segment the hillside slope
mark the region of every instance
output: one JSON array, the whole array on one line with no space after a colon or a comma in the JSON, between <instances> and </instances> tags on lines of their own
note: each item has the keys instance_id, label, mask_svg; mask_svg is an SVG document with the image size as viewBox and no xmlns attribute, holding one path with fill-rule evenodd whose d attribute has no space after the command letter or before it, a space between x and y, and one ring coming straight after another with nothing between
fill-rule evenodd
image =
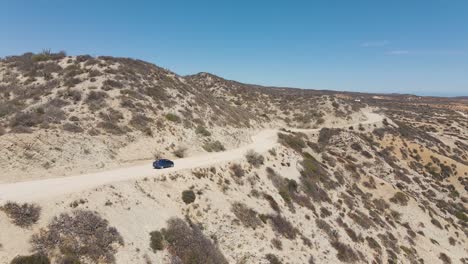
<instances>
[{"instance_id":1,"label":"hillside slope","mask_svg":"<svg viewBox=\"0 0 468 264\"><path fill-rule=\"evenodd\" d=\"M362 117L357 106L353 109L338 105L338 100L313 94L300 96L277 93L270 89L228 81L205 73L184 77L143 61L122 58L81 56L69 57L60 54L27 54L5 58L0 61L0 135L0 165L4 171L0 182L22 180L40 177L77 174L151 159L155 156L173 156L176 150L182 156L185 149L188 154L219 150L235 147L245 143L256 130L268 127L292 126L309 127L329 121L341 122Z\"/></svg>"}]
</instances>

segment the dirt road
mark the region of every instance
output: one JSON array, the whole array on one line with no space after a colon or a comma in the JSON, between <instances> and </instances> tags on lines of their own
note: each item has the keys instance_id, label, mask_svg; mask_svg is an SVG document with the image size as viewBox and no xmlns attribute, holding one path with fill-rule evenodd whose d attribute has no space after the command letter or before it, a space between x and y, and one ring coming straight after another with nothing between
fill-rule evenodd
<instances>
[{"instance_id":1,"label":"dirt road","mask_svg":"<svg viewBox=\"0 0 468 264\"><path fill-rule=\"evenodd\" d=\"M28 202L97 187L103 185L121 181L132 180L146 177L150 177L186 169L191 169L239 159L243 158L246 152L251 149L259 153L263 153L272 148L277 144L277 136L278 130L275 129L261 130L259 133L252 137L252 143L238 148L216 153L209 153L175 160L175 167L170 169L158 170L153 169L151 163L135 166L94 173L85 174L67 177L46 179L12 183L0 184L0 204L10 201ZM366 113L367 120L361 122L335 127L347 127L351 125L376 123L382 121L383 116L373 113ZM317 132L321 129L290 129L292 130L306 132Z\"/></svg>"}]
</instances>

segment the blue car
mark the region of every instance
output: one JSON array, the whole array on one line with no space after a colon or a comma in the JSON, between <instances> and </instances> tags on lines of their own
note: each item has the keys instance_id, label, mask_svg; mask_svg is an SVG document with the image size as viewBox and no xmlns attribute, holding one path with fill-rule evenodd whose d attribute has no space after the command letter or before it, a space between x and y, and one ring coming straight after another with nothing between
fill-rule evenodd
<instances>
[{"instance_id":1,"label":"blue car","mask_svg":"<svg viewBox=\"0 0 468 264\"><path fill-rule=\"evenodd\" d=\"M174 162L170 160L166 159L160 159L153 162L153 167L156 169L162 169L167 168L174 167Z\"/></svg>"}]
</instances>

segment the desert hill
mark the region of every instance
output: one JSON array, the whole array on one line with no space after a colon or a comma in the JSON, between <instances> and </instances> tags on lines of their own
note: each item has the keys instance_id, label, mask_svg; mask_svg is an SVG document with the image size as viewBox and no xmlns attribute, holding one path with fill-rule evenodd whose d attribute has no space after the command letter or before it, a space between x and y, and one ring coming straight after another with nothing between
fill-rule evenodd
<instances>
[{"instance_id":1,"label":"desert hill","mask_svg":"<svg viewBox=\"0 0 468 264\"><path fill-rule=\"evenodd\" d=\"M144 61L110 57L70 56L46 53L6 57L0 60L0 205L0 263L22 263L27 260L57 263L392 263L468 263L468 141L468 113L466 100L462 98L417 97L406 95L381 95L266 87L232 81L207 73L182 76ZM176 168L155 171L151 169L151 159L162 156L175 160Z\"/></svg>"}]
</instances>

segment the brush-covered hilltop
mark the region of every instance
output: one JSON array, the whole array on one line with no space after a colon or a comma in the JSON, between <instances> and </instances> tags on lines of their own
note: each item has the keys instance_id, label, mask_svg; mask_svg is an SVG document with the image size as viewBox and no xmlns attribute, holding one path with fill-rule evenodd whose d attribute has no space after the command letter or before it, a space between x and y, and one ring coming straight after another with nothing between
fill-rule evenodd
<instances>
[{"instance_id":1,"label":"brush-covered hilltop","mask_svg":"<svg viewBox=\"0 0 468 264\"><path fill-rule=\"evenodd\" d=\"M445 98L324 91L258 86L229 80L207 73L182 76L147 62L126 58L79 56L45 52L37 54L29 53L0 59L0 263L144 263L267 263L468 263L468 100L464 98ZM160 157L174 160L175 168L153 171L151 161Z\"/></svg>"}]
</instances>

